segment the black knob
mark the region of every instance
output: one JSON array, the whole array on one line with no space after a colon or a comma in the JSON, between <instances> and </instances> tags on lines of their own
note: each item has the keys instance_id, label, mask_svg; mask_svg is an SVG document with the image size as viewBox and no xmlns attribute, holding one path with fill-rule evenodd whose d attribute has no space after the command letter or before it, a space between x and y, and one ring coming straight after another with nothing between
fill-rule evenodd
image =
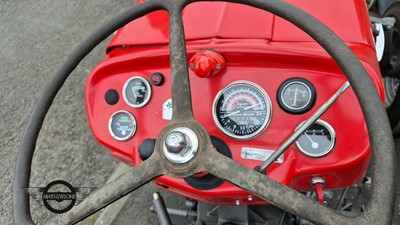
<instances>
[{"instance_id":1,"label":"black knob","mask_svg":"<svg viewBox=\"0 0 400 225\"><path fill-rule=\"evenodd\" d=\"M147 139L143 141L143 143L139 146L139 150L140 158L144 161L150 157L154 151L156 140L157 139Z\"/></svg>"},{"instance_id":2,"label":"black knob","mask_svg":"<svg viewBox=\"0 0 400 225\"><path fill-rule=\"evenodd\" d=\"M119 95L117 91L113 89L108 90L105 94L105 98L106 102L110 105L115 105L119 100Z\"/></svg>"}]
</instances>

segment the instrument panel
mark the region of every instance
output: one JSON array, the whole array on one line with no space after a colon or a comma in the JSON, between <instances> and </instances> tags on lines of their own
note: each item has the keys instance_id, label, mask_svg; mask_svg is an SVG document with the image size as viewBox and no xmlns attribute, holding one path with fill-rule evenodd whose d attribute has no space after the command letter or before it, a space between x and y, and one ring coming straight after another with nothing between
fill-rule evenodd
<instances>
[{"instance_id":1,"label":"instrument panel","mask_svg":"<svg viewBox=\"0 0 400 225\"><path fill-rule=\"evenodd\" d=\"M246 60L253 62L248 66L244 63L240 63L243 59L243 55L225 53L228 63L225 69L212 78L201 78L189 71L194 116L208 131L213 140L217 140L232 159L250 168L258 166L276 150L295 130L299 125L307 119L347 81L334 63L324 60L320 67L304 69L304 65L318 65L316 58L298 60L286 69L281 67L281 63L269 54L246 55ZM159 133L169 122L172 116L171 81L169 74L169 56L155 53L153 58L136 58L130 55L121 54L113 57L111 62L103 62L91 74L87 84L86 97L88 116L91 128L97 140L110 149L112 154L132 166L142 162L138 149L145 140L156 139ZM350 107L358 104L353 91L349 88L332 107L293 144L289 148L267 171L268 177L301 191L311 190L310 179L317 174L326 178L328 189L350 185L361 179L359 171L367 167L370 155L365 123L359 107ZM217 182L219 186L211 188L206 192L186 180L162 176L155 181L159 186L184 195L191 196L196 195L204 201L215 203L214 190L222 196L246 196L246 192L225 182ZM219 200L221 204L231 204L232 200ZM254 197L252 202L264 202ZM107 97L112 95L114 100L110 101ZM351 143L345 140L358 140ZM264 62L269 62L267 68ZM155 67L154 61L159 62Z\"/></svg>"},{"instance_id":2,"label":"instrument panel","mask_svg":"<svg viewBox=\"0 0 400 225\"><path fill-rule=\"evenodd\" d=\"M215 125L219 128L221 132L231 138L239 140L248 140L257 137L267 128L272 116L272 106L270 97L264 89L258 84L244 80L233 82L224 87L216 96L213 103L212 114ZM306 112L310 110L314 104L316 97L316 92L312 83L302 78L290 78L281 84L276 94L279 105L284 111L293 114L298 114ZM335 132L333 126L322 120L318 120L300 136L296 142L296 147L304 154L311 157L321 157L326 155L334 148L335 140ZM145 78L139 76L135 76L128 79L122 88L123 98L126 104L133 108L140 108L146 105L149 101L151 97L151 87L149 83ZM126 110L121 110L116 112L110 117L109 128L110 135L117 141L126 141L132 138L136 131L136 120L134 115ZM159 73L154 73L158 76L164 76ZM172 112L172 106L169 110Z\"/></svg>"},{"instance_id":3,"label":"instrument panel","mask_svg":"<svg viewBox=\"0 0 400 225\"><path fill-rule=\"evenodd\" d=\"M222 133L231 138L238 140L248 140L256 137L266 130L271 120L272 114L272 105L270 97L264 89L258 84L244 80L232 82L219 91L213 101L212 114L214 122ZM311 110L315 102L317 93L312 83L303 78L290 78L281 84L276 94L279 105L286 112L292 114L300 114ZM318 120L301 135L295 143L296 148L308 157L322 157L328 154L333 150L336 140L336 136L334 128L328 123L322 120ZM133 108L140 108L146 105L149 101L151 97L151 86L147 80L140 76L135 76L128 79L122 88L123 98L126 104ZM136 131L136 120L134 115L126 110L121 110L114 113L109 120L109 134L117 141L127 141L133 137ZM154 73L159 77L164 80L163 75L159 73ZM172 115L172 102L168 100L171 105L169 109ZM252 157L248 152L246 157Z\"/></svg>"}]
</instances>

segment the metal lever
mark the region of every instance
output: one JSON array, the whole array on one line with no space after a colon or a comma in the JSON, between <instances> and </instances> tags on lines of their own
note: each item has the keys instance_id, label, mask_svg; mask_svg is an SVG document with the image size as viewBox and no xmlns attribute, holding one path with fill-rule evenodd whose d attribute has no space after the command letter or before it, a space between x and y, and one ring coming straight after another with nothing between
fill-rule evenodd
<instances>
[{"instance_id":1,"label":"metal lever","mask_svg":"<svg viewBox=\"0 0 400 225\"><path fill-rule=\"evenodd\" d=\"M158 217L159 221L161 225L172 225L172 223L168 213L164 202L162 198L158 192L154 192L156 193L153 193L153 202L155 211Z\"/></svg>"}]
</instances>

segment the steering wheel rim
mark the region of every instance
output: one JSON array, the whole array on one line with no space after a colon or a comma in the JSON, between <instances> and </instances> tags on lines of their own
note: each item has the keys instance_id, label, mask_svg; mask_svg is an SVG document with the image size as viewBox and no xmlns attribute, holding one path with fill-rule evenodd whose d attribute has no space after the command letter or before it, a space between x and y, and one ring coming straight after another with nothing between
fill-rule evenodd
<instances>
[{"instance_id":1,"label":"steering wheel rim","mask_svg":"<svg viewBox=\"0 0 400 225\"><path fill-rule=\"evenodd\" d=\"M34 108L24 133L17 159L13 191L13 207L15 224L34 224L30 214L28 194L20 187L28 187L32 160L38 135L48 110L54 98L66 79L79 63L95 46L114 32L131 21L157 10L167 10L170 15L170 47L173 111L173 117L169 125L164 128L157 139L155 150L150 158L127 173L119 177L112 183L106 185L70 211L52 219L49 223L74 223L83 219L148 182L152 179L161 175L167 175L183 178L202 171L206 171L238 186L274 204L283 209L315 223L322 224L390 224L394 206L394 172L395 164L394 147L390 128L383 105L373 84L361 63L345 44L328 28L313 17L301 10L281 0L225 0L228 2L244 4L268 11L289 21L307 33L323 47L341 68L349 81L358 99L365 118L370 138L372 153L372 177L373 181L370 201L365 211L360 215L348 217L339 214L307 198L294 190L282 185L259 173L243 166L219 154L212 145L206 130L199 123L194 120L192 111L185 42L181 12L187 5L198 1L190 0L148 0L121 14L107 24L96 31L74 51L67 61L45 88ZM177 127L187 127L195 132L199 141L199 149L194 158L185 164L175 164L165 159L162 150L164 141L169 133ZM119 186L117 191L114 186Z\"/></svg>"}]
</instances>

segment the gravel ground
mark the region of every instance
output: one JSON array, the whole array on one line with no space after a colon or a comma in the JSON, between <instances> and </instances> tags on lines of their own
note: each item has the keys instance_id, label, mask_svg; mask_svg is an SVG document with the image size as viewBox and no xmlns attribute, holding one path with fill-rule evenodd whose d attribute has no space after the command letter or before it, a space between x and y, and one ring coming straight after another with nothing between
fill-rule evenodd
<instances>
[{"instance_id":1,"label":"gravel ground","mask_svg":"<svg viewBox=\"0 0 400 225\"><path fill-rule=\"evenodd\" d=\"M14 1L8 0L0 0L0 48L2 53L0 57L1 96L0 109L0 158L1 162L0 175L0 225L12 224L12 183L16 156L23 130L36 100L47 81L59 67L66 57L90 32L125 8L133 4L133 0L116 0L112 2L103 0L72 1L54 0L38 0L33 2L25 0ZM111 157L105 149L96 142L91 133L87 122L84 99L84 90L86 77L91 70L104 56L104 43L94 51L76 70L64 86L50 111L39 139L33 165L31 182L29 186L44 186L55 179L64 179L76 186L94 186L101 187L112 173L118 161ZM132 196L121 212L114 224L157 224L155 216L142 209L149 207L151 199L151 192L155 190L151 185L147 185ZM31 205L35 221L41 221L52 214L32 200ZM176 199L165 193L167 205L176 206L180 198ZM83 222L82 224L93 224L96 215Z\"/></svg>"},{"instance_id":2,"label":"gravel ground","mask_svg":"<svg viewBox=\"0 0 400 225\"><path fill-rule=\"evenodd\" d=\"M0 156L1 160L0 179L0 225L12 224L12 183L14 172L14 165L19 144L25 124L37 98L47 81L59 67L66 57L90 32L125 8L134 3L128 0L117 0L112 2L103 0L79 1L46 0L32 1L22 0L18 1L0 0L0 47L1 51L0 62L1 73L0 104ZM91 69L104 57L104 44L99 47L79 66L63 88L50 111L41 134L34 159L30 186L44 186L55 179L64 179L76 186L102 186L112 172L118 161L111 157L105 149L96 142L91 133L86 118L84 95L85 80ZM39 221L51 215L48 210L31 200L34 220Z\"/></svg>"}]
</instances>

